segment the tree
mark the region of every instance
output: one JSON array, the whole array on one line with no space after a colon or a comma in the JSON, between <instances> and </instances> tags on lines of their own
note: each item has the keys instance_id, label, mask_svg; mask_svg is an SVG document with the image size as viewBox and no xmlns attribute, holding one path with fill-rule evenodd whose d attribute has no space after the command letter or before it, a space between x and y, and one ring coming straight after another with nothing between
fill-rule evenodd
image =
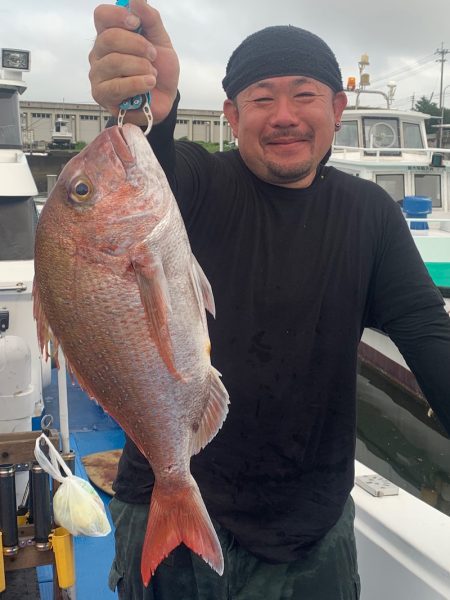
<instances>
[{"instance_id":1,"label":"tree","mask_svg":"<svg viewBox=\"0 0 450 600\"><path fill-rule=\"evenodd\" d=\"M414 110L437 117L441 117L441 110L435 102L432 102L424 96L423 96L415 103ZM428 119L426 122L426 129L427 133L437 133L437 128L433 126L440 124L440 119ZM444 109L444 123L450 123L450 109Z\"/></svg>"}]
</instances>

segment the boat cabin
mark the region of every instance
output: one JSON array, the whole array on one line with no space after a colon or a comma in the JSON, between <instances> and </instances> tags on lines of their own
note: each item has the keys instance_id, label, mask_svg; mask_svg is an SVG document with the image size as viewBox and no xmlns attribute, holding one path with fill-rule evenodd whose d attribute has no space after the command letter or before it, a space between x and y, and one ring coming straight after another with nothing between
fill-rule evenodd
<instances>
[{"instance_id":1,"label":"boat cabin","mask_svg":"<svg viewBox=\"0 0 450 600\"><path fill-rule=\"evenodd\" d=\"M450 212L450 148L428 148L425 124L428 115L415 111L403 111L390 108L360 108L356 107L344 111L341 128L336 132L332 153L329 164L353 175L374 181L382 187L397 201L402 201L405 196L425 196L432 199L433 211Z\"/></svg>"},{"instance_id":2,"label":"boat cabin","mask_svg":"<svg viewBox=\"0 0 450 600\"><path fill-rule=\"evenodd\" d=\"M62 117L58 117L55 121L55 125L51 135L52 141L49 146L54 149L62 148L68 148L72 149L76 147L73 140L73 134L70 127L70 120Z\"/></svg>"}]
</instances>

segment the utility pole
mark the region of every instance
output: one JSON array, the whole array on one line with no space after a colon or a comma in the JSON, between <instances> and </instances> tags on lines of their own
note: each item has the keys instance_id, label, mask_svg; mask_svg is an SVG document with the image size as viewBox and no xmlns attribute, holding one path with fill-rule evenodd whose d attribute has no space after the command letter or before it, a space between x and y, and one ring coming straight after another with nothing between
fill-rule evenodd
<instances>
[{"instance_id":1,"label":"utility pole","mask_svg":"<svg viewBox=\"0 0 450 600\"><path fill-rule=\"evenodd\" d=\"M446 60L445 56L449 53L449 49L444 49L444 45L442 41L441 48L436 50L435 53L436 55L440 55L440 58L435 61L441 63L441 69L440 90L440 105L441 113L443 113L443 82L444 68L444 64ZM439 133L439 143L437 143L437 147L441 147L442 141L442 136L443 130L442 126L444 121L442 120L440 129L438 129Z\"/></svg>"},{"instance_id":2,"label":"utility pole","mask_svg":"<svg viewBox=\"0 0 450 600\"><path fill-rule=\"evenodd\" d=\"M441 118L440 139L440 143L439 147L442 147L443 140L444 134L444 125L445 105L445 93L448 88L450 88L450 84L446 86L445 86L443 90L443 95L441 113Z\"/></svg>"}]
</instances>

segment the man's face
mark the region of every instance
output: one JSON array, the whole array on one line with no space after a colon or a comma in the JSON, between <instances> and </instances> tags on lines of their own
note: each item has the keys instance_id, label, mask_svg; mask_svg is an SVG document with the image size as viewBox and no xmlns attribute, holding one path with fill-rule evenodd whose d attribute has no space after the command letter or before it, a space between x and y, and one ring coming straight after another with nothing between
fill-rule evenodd
<instances>
[{"instance_id":1,"label":"man's face","mask_svg":"<svg viewBox=\"0 0 450 600\"><path fill-rule=\"evenodd\" d=\"M269 183L287 187L300 188L309 186L313 180L319 163L331 146L336 124L340 119L347 102L346 96L343 92L335 93L325 84L304 76L284 76L265 79L251 85L239 93L234 101L226 100L224 104L225 115L230 123L234 134L238 139L240 153L244 161L251 171L261 179Z\"/></svg>"}]
</instances>

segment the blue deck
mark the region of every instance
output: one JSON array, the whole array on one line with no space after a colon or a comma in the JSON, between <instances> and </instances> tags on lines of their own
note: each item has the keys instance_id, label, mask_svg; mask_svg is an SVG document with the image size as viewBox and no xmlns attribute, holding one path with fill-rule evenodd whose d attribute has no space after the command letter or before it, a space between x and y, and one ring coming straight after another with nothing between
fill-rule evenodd
<instances>
[{"instance_id":1,"label":"blue deck","mask_svg":"<svg viewBox=\"0 0 450 600\"><path fill-rule=\"evenodd\" d=\"M76 456L75 474L88 480L81 458L88 454L124 447L124 434L117 424L94 402L87 397L77 384L73 385L68 378L68 390L70 445ZM98 600L109 600L117 598L117 594L110 591L107 584L109 570L114 554L114 539L112 531L108 536L99 538L83 537L74 538L76 578L76 596L81 599L94 598ZM45 413L53 415L53 427L59 430L59 420L57 378L56 370L52 370L52 384L44 391ZM37 568L41 599L53 599L52 582L53 573L50 566ZM110 520L108 506L110 496L101 491L97 490L105 505Z\"/></svg>"}]
</instances>

